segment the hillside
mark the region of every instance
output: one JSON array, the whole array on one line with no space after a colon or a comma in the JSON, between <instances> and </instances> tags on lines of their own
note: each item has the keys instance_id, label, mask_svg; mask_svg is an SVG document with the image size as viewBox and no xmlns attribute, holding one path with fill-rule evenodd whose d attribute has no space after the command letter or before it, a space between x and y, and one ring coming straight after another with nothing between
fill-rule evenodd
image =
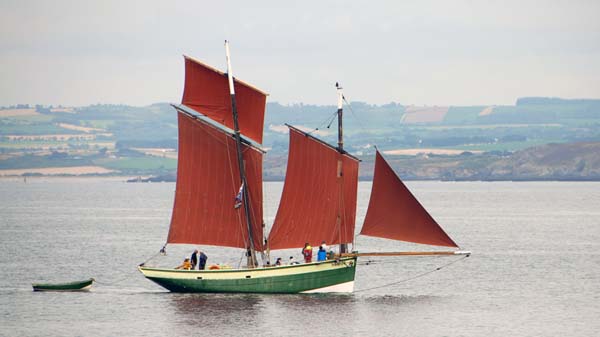
<instances>
[{"instance_id":1,"label":"hillside","mask_svg":"<svg viewBox=\"0 0 600 337\"><path fill-rule=\"evenodd\" d=\"M550 144L519 151L507 157L494 162L486 167L490 178L495 179L513 179L515 178L523 180L583 180L587 179L600 180L600 142L587 143Z\"/></svg>"},{"instance_id":2,"label":"hillside","mask_svg":"<svg viewBox=\"0 0 600 337\"><path fill-rule=\"evenodd\" d=\"M519 98L514 106L415 106L393 103L378 105L357 102L345 107L345 149L363 159L362 177L367 179L375 144L405 179L516 179L598 179L597 143L600 139L600 100L581 99L531 98ZM176 168L177 126L175 110L168 104L159 103L144 107L134 107L122 105L94 105L82 107L54 107L21 105L0 108L0 175L51 174L155 175L172 174ZM332 144L336 143L335 107L298 104L292 105L268 103L265 124L265 178L280 179L285 173L288 140L286 123L312 130L313 134Z\"/></svg>"}]
</instances>

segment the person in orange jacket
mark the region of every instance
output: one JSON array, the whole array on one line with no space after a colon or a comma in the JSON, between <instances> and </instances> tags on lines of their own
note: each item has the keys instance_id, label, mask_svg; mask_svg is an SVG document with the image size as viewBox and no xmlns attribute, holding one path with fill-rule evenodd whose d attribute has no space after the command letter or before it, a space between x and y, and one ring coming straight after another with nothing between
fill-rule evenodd
<instances>
[{"instance_id":1,"label":"person in orange jacket","mask_svg":"<svg viewBox=\"0 0 600 337\"><path fill-rule=\"evenodd\" d=\"M192 266L192 265L189 258L185 258L184 262L179 266L174 269L178 269L191 270Z\"/></svg>"}]
</instances>

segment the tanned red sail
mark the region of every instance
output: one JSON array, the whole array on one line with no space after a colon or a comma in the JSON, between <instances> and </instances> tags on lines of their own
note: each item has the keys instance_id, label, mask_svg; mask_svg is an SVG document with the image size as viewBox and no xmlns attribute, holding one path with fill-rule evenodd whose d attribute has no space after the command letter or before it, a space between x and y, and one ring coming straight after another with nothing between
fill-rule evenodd
<instances>
[{"instance_id":1,"label":"tanned red sail","mask_svg":"<svg viewBox=\"0 0 600 337\"><path fill-rule=\"evenodd\" d=\"M356 210L356 204L358 173L358 160L346 154L342 154L335 148L297 129L290 127L290 146L285 183L280 203L273 227L269 236L269 248L274 249L292 248L301 247L307 242L313 245L318 245L324 240L329 244L346 243L353 242Z\"/></svg>"},{"instance_id":2,"label":"tanned red sail","mask_svg":"<svg viewBox=\"0 0 600 337\"><path fill-rule=\"evenodd\" d=\"M234 129L230 94L227 75L190 57L185 56L185 84L182 104L187 106L219 123L224 125L231 129ZM239 80L234 80L239 127L242 134L257 142L262 144L266 99L267 94Z\"/></svg>"},{"instance_id":3,"label":"tanned red sail","mask_svg":"<svg viewBox=\"0 0 600 337\"><path fill-rule=\"evenodd\" d=\"M370 200L361 234L371 236L431 245L454 247L459 247L444 231L416 199L384 159L378 151L376 154L375 169Z\"/></svg>"},{"instance_id":4,"label":"tanned red sail","mask_svg":"<svg viewBox=\"0 0 600 337\"><path fill-rule=\"evenodd\" d=\"M175 199L167 243L177 243L200 244L246 248L248 240L248 231L243 207L235 207L236 200L241 184L239 168L237 161L235 139L228 133L183 112L178 112L179 132L178 166ZM243 158L245 167L249 200L241 200L250 203L254 247L258 250L262 250L262 151L243 144Z\"/></svg>"}]
</instances>

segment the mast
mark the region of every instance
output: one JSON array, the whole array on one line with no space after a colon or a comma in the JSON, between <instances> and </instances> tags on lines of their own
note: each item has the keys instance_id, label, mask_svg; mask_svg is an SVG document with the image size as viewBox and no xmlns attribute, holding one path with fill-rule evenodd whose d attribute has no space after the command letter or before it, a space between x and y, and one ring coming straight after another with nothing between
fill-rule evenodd
<instances>
[{"instance_id":1,"label":"mast","mask_svg":"<svg viewBox=\"0 0 600 337\"><path fill-rule=\"evenodd\" d=\"M343 146L343 128L342 124L343 110L343 94L342 90L343 88L338 84L340 83L336 82L336 86L338 98L337 114L338 120L338 149L340 153L344 153Z\"/></svg>"},{"instance_id":2,"label":"mast","mask_svg":"<svg viewBox=\"0 0 600 337\"><path fill-rule=\"evenodd\" d=\"M231 100L234 125L234 129L238 162L241 180L243 197L242 203L244 207L245 216L248 229L248 247L250 251L250 256L249 256L252 266L247 266L250 268L256 267L255 250L252 231L252 226L248 198L248 186L246 180L245 169L242 155L240 131L238 121L238 116L235 96L235 92L233 78L233 73L230 60L230 55L228 42L226 39L225 44L227 64L227 71Z\"/></svg>"},{"instance_id":3,"label":"mast","mask_svg":"<svg viewBox=\"0 0 600 337\"><path fill-rule=\"evenodd\" d=\"M344 153L343 144L343 95L342 88L337 81L336 86L338 98L337 110L338 128L338 151L342 154ZM340 243L340 253L346 253L348 248L347 243ZM341 219L341 214L338 214L338 224ZM343 175L339 177L343 180ZM338 168L341 170L341 167Z\"/></svg>"}]
</instances>

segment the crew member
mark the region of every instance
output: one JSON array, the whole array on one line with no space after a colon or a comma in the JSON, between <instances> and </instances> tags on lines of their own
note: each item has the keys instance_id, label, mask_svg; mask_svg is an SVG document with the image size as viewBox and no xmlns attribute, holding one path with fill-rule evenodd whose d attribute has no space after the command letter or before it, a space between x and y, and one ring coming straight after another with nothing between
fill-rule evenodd
<instances>
[{"instance_id":1,"label":"crew member","mask_svg":"<svg viewBox=\"0 0 600 337\"><path fill-rule=\"evenodd\" d=\"M174 269L179 269L190 270L191 268L191 263L189 258L185 258L183 263L179 266Z\"/></svg>"},{"instance_id":2,"label":"crew member","mask_svg":"<svg viewBox=\"0 0 600 337\"><path fill-rule=\"evenodd\" d=\"M196 248L192 254L190 259L191 265L191 269L195 269L198 263L198 251Z\"/></svg>"},{"instance_id":3,"label":"crew member","mask_svg":"<svg viewBox=\"0 0 600 337\"><path fill-rule=\"evenodd\" d=\"M200 251L199 252L199 259L198 270L204 270L206 265L207 257L207 256L204 252Z\"/></svg>"},{"instance_id":4,"label":"crew member","mask_svg":"<svg viewBox=\"0 0 600 337\"><path fill-rule=\"evenodd\" d=\"M310 263L312 260L312 247L308 244L310 243L305 243L305 245L302 251L302 255L304 256L305 263Z\"/></svg>"},{"instance_id":5,"label":"crew member","mask_svg":"<svg viewBox=\"0 0 600 337\"><path fill-rule=\"evenodd\" d=\"M324 245L320 245L317 257L318 262L319 261L325 261L327 259L327 255L326 251L323 246Z\"/></svg>"}]
</instances>

